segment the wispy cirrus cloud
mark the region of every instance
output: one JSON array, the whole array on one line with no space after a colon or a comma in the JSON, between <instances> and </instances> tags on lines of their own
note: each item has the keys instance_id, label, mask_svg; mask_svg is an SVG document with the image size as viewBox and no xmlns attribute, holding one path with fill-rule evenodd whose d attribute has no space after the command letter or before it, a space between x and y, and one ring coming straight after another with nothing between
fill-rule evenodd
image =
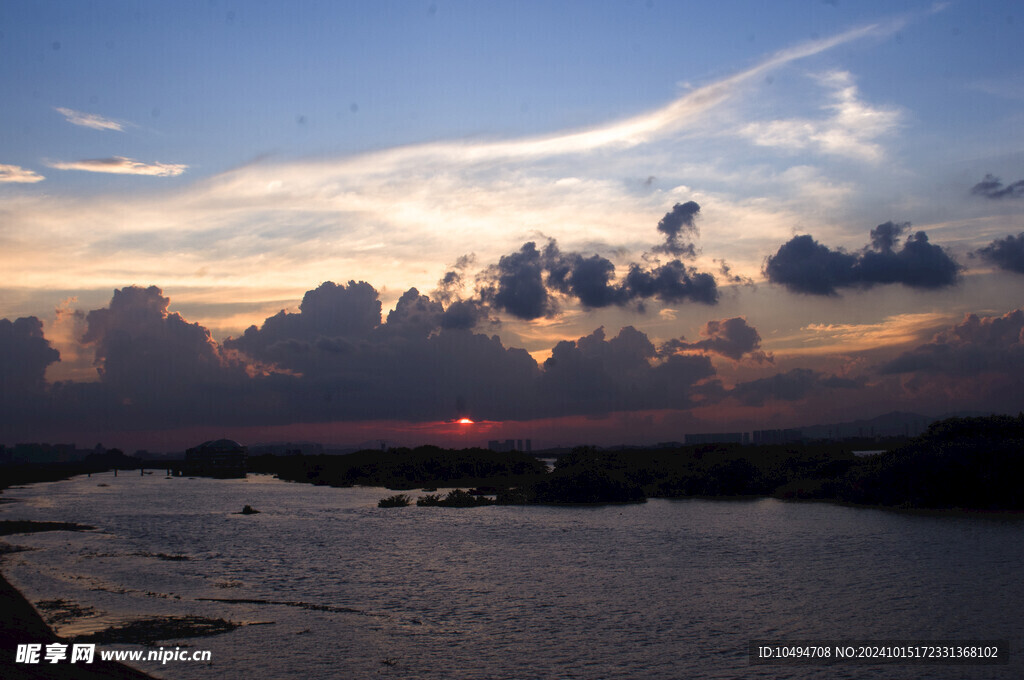
<instances>
[{"instance_id":1,"label":"wispy cirrus cloud","mask_svg":"<svg viewBox=\"0 0 1024 680\"><path fill-rule=\"evenodd\" d=\"M51 168L62 170L76 170L116 174L123 174L167 177L181 175L189 166L185 164L174 164L157 162L147 163L120 156L109 157L111 158L94 159L66 162L53 162L47 163Z\"/></svg>"},{"instance_id":2,"label":"wispy cirrus cloud","mask_svg":"<svg viewBox=\"0 0 1024 680\"><path fill-rule=\"evenodd\" d=\"M843 71L833 71L816 78L821 85L831 90L831 101L825 108L833 114L824 120L797 118L754 122L743 127L739 133L760 146L775 147L790 151L814 150L826 154L842 156L865 161L880 161L884 155L876 139L896 129L900 125L901 114L897 109L873 107L863 101L850 73Z\"/></svg>"},{"instance_id":3,"label":"wispy cirrus cloud","mask_svg":"<svg viewBox=\"0 0 1024 680\"><path fill-rule=\"evenodd\" d=\"M131 124L118 120L104 117L97 114L86 113L63 107L55 107L55 110L60 113L65 117L66 121L72 124L97 130L102 130L123 131L125 127Z\"/></svg>"},{"instance_id":4,"label":"wispy cirrus cloud","mask_svg":"<svg viewBox=\"0 0 1024 680\"><path fill-rule=\"evenodd\" d=\"M897 30L902 21L861 26L831 37L808 41L776 52L748 69L692 90L659 108L630 118L595 127L515 140L474 143L437 143L405 147L373 155L376 160L386 165L400 166L416 157L440 157L448 161L472 163L503 159L538 158L593 151L607 147L630 148L679 130L695 122L704 114L737 94L742 87L768 72L798 60L813 56L847 43ZM856 112L844 110L839 113L849 118Z\"/></svg>"},{"instance_id":5,"label":"wispy cirrus cloud","mask_svg":"<svg viewBox=\"0 0 1024 680\"><path fill-rule=\"evenodd\" d=\"M775 353L781 355L804 354L822 354L864 351L918 342L948 324L954 315L940 312L920 312L891 315L876 323L813 323L801 328L799 334L790 338L777 338L777 342L799 341L802 346L777 349Z\"/></svg>"},{"instance_id":6,"label":"wispy cirrus cloud","mask_svg":"<svg viewBox=\"0 0 1024 680\"><path fill-rule=\"evenodd\" d=\"M31 170L26 169L16 165L0 164L0 183L35 183L44 180L45 177Z\"/></svg>"}]
</instances>

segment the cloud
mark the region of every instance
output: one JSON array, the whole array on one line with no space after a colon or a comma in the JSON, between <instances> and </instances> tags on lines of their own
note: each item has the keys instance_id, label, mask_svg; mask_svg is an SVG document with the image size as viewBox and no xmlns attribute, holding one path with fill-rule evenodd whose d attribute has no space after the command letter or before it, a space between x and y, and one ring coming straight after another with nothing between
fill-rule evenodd
<instances>
[{"instance_id":1,"label":"cloud","mask_svg":"<svg viewBox=\"0 0 1024 680\"><path fill-rule=\"evenodd\" d=\"M765 264L764 273L770 282L782 284L793 292L824 295L835 295L838 288L852 286L855 281L853 270L857 262L856 256L840 251L834 251L816 241L809 235L798 235L780 247L776 254L768 257Z\"/></svg>"},{"instance_id":2,"label":"cloud","mask_svg":"<svg viewBox=\"0 0 1024 680\"><path fill-rule=\"evenodd\" d=\"M458 257L452 268L438 281L437 287L431 296L446 304L461 299L466 285L464 272L474 264L476 258L472 253Z\"/></svg>"},{"instance_id":3,"label":"cloud","mask_svg":"<svg viewBox=\"0 0 1024 680\"><path fill-rule=\"evenodd\" d=\"M669 303L689 301L712 305L718 301L717 282L712 274L700 272L676 259L663 264L630 264L622 280L616 278L616 264L599 254L587 256L577 252L563 252L552 238L541 251L533 241L522 245L518 252L502 256L497 264L486 268L477 275L477 286L481 302L520 319L528 320L554 316L559 310L557 297L578 301L586 310L637 303L642 311L645 300L653 298ZM685 204L678 204L658 223L658 230L666 235L666 245L655 247L654 251L694 254L695 245L680 243L680 233L694 233L693 216L701 209L697 203L690 201ZM453 270L439 283L443 296L450 296L449 289L462 283L460 275Z\"/></svg>"},{"instance_id":4,"label":"cloud","mask_svg":"<svg viewBox=\"0 0 1024 680\"><path fill-rule=\"evenodd\" d=\"M895 24L873 24L767 55L748 69L685 91L662 106L627 119L526 137L428 142L354 155L287 160L269 157L159 193L117 192L87 196L48 196L46 201L18 200L5 215L5 233L18 236L32 256L5 260L10 275L36 290L55 285L67 290L108 290L127 281L157 281L168 289L220 286L264 301L299 298L310 283L338 277L389 282L386 303L408 287L429 291L440 273L423 267L426 261L448 262L470 249L488 264L528 242L557 225L560 248L589 257L595 253L614 261L620 271L645 248L624 228L694 194L682 184L718 163L733 165L720 155L729 116L724 108L761 89L767 72L851 42L890 33ZM703 241L704 250L730 248L729 263L747 277L759 270L764 248L760 239L789 217L784 199L773 204L748 202L742 229L762 237L736 239L731 226ZM782 175L768 177L744 164L730 174L736 183L761 174L756 186L746 185L746 192L776 192ZM749 155L749 144L728 139L726 152ZM652 176L659 180L646 192L628 179ZM807 184L786 179L783 194L798 184L804 192ZM77 239L61 239L73 223ZM706 284L699 292L705 300L712 296ZM232 329L253 322L252 318L233 323Z\"/></svg>"},{"instance_id":5,"label":"cloud","mask_svg":"<svg viewBox=\"0 0 1024 680\"><path fill-rule=\"evenodd\" d=\"M672 351L680 351L695 350L719 354L735 361L740 361L745 355L757 363L773 363L773 357L760 349L761 337L755 328L749 325L743 316L725 319L708 321L700 332L705 339L692 343L688 343L681 339L671 341L665 346Z\"/></svg>"},{"instance_id":6,"label":"cloud","mask_svg":"<svg viewBox=\"0 0 1024 680\"><path fill-rule=\"evenodd\" d=\"M652 408L685 408L698 391L695 385L714 376L715 370L706 356L671 355L659 350L644 333L625 326L616 337L606 341L603 327L575 341L558 342L541 368L524 350L504 347L499 339L446 326L446 318L460 302L447 308L412 289L403 294L385 322L354 334L347 328L334 328L335 336L301 320L309 311L305 306L297 313L268 319L261 328L251 328L239 340L225 340L224 347L242 352L245 356L292 371L287 392L302 396L302 414L291 416L304 419L395 418L413 420L452 418L456 404L461 415L497 420L600 414L621 410ZM333 288L333 294L323 299L339 308L350 307L353 284Z\"/></svg>"},{"instance_id":7,"label":"cloud","mask_svg":"<svg viewBox=\"0 0 1024 680\"><path fill-rule=\"evenodd\" d=\"M147 163L124 157L116 156L111 158L95 159L67 162L54 162L48 163L49 167L61 170L75 170L104 173L155 176L165 177L181 175L189 166L184 164L173 164L156 162L152 163Z\"/></svg>"},{"instance_id":8,"label":"cloud","mask_svg":"<svg viewBox=\"0 0 1024 680\"><path fill-rule=\"evenodd\" d=\"M890 347L916 342L933 334L937 328L948 324L949 319L946 314L935 312L889 315L879 322L869 323L810 324L800 329L801 333L797 337L800 342L799 348L791 350L776 350L775 354L838 354ZM775 338L777 343L793 338Z\"/></svg>"},{"instance_id":9,"label":"cloud","mask_svg":"<svg viewBox=\"0 0 1024 680\"><path fill-rule=\"evenodd\" d=\"M900 283L915 288L933 289L951 286L957 282L961 267L940 246L929 244L927 235L922 231L918 231L907 239L901 251L865 251L861 256L859 270L857 276L862 285L869 287L876 284Z\"/></svg>"},{"instance_id":10,"label":"cloud","mask_svg":"<svg viewBox=\"0 0 1024 680\"><path fill-rule=\"evenodd\" d=\"M14 320L0 319L0 433L4 433L8 442L20 438L11 435L11 428L21 428L42 413L48 417L54 412L45 377L47 367L60 361L60 354L44 336L42 321L35 317L25 317ZM55 415L64 415L63 410L58 407Z\"/></svg>"},{"instance_id":11,"label":"cloud","mask_svg":"<svg viewBox=\"0 0 1024 680\"><path fill-rule=\"evenodd\" d=\"M902 392L901 398L935 409L969 409L977 411L1014 412L1024 408L1024 310L1017 309L1000 316L966 315L961 322L935 334L931 341L920 345L877 367L877 373L884 377L891 376L899 379L894 391Z\"/></svg>"},{"instance_id":12,"label":"cloud","mask_svg":"<svg viewBox=\"0 0 1024 680\"><path fill-rule=\"evenodd\" d=\"M505 311L520 319L530 320L554 314L556 308L543 280L544 266L541 255L534 242L528 242L523 245L518 252L502 256L497 264L484 272L480 292L482 300L500 311Z\"/></svg>"},{"instance_id":13,"label":"cloud","mask_svg":"<svg viewBox=\"0 0 1024 680\"><path fill-rule=\"evenodd\" d=\"M776 254L766 258L764 274L771 282L780 284L794 292L818 295L837 295L840 288L854 287L869 288L875 285L898 283L914 288L933 289L951 286L957 283L961 267L943 248L929 243L926 233L920 230L908 237L900 251L893 250L897 237L909 229L910 224L887 222L871 230L871 244L855 255L832 249L817 242L809 235L798 235L780 247Z\"/></svg>"},{"instance_id":14,"label":"cloud","mask_svg":"<svg viewBox=\"0 0 1024 680\"><path fill-rule=\"evenodd\" d=\"M278 364L300 372L312 369L295 355L300 347L304 351L321 339L344 339L347 343L367 338L381 323L381 304L376 290L369 283L351 281L347 285L328 282L304 294L298 313L282 311L264 321L261 327L250 326L240 338L225 340L225 347L244 352L250 356Z\"/></svg>"},{"instance_id":15,"label":"cloud","mask_svg":"<svg viewBox=\"0 0 1024 680\"><path fill-rule=\"evenodd\" d=\"M728 264L724 258L717 258L712 261L719 265L719 272L726 281L730 283L748 286L753 286L754 282L752 278L732 273L732 267Z\"/></svg>"},{"instance_id":16,"label":"cloud","mask_svg":"<svg viewBox=\"0 0 1024 680\"><path fill-rule=\"evenodd\" d=\"M7 319L0 319L0 396L3 402L19 400L25 392L40 392L44 386L45 369L51 364L60 361L60 353L51 347L50 343L44 336L42 323L37 317L23 317L12 322Z\"/></svg>"},{"instance_id":17,"label":"cloud","mask_svg":"<svg viewBox=\"0 0 1024 680\"><path fill-rule=\"evenodd\" d=\"M629 147L648 142L659 136L679 129L701 114L727 100L742 85L761 76L766 72L797 60L812 56L849 42L894 30L900 22L892 22L888 25L873 24L855 28L832 37L808 41L779 51L753 67L732 76L691 91L657 110L607 125L584 130L539 137L513 142L497 142L468 146L443 145L445 156L459 155L474 163L497 157L534 157L586 152L610 146Z\"/></svg>"},{"instance_id":18,"label":"cloud","mask_svg":"<svg viewBox=\"0 0 1024 680\"><path fill-rule=\"evenodd\" d=\"M603 327L575 341L561 341L553 349L551 355L544 363L539 387L547 402L546 409L556 415L587 414L601 414L619 411L666 408L686 409L696 403L695 399L701 392L697 384L716 375L714 368L707 356L667 354L663 361L654 361L662 353L643 333L628 325L613 338L607 341Z\"/></svg>"},{"instance_id":19,"label":"cloud","mask_svg":"<svg viewBox=\"0 0 1024 680\"><path fill-rule=\"evenodd\" d=\"M434 301L425 295L421 295L417 289L411 288L404 293L399 299L394 310L388 314L385 328L390 333L395 333L413 339L425 338L440 327L445 310L440 302Z\"/></svg>"},{"instance_id":20,"label":"cloud","mask_svg":"<svg viewBox=\"0 0 1024 680\"><path fill-rule=\"evenodd\" d=\"M694 267L688 267L678 260L674 260L662 265L648 269L636 264L631 265L625 279L624 286L632 299L656 298L664 302L671 303L689 300L709 305L717 304L718 298L717 284L712 274L697 271Z\"/></svg>"},{"instance_id":21,"label":"cloud","mask_svg":"<svg viewBox=\"0 0 1024 680\"><path fill-rule=\"evenodd\" d=\"M796 368L786 372L751 381L739 383L727 394L746 406L761 406L770 401L797 401L821 394L827 390L842 389L854 389L861 386L858 381L803 368Z\"/></svg>"},{"instance_id":22,"label":"cloud","mask_svg":"<svg viewBox=\"0 0 1024 680\"><path fill-rule=\"evenodd\" d=\"M824 108L832 113L826 120L796 119L782 119L766 122L753 122L741 128L740 134L752 140L756 145L781 148L786 151L815 150L822 153L844 156L864 161L877 162L883 157L882 149L874 140L898 128L901 116L897 110L874 108L861 101L851 74L841 71L833 71L817 78L819 83L832 91L832 101Z\"/></svg>"},{"instance_id":23,"label":"cloud","mask_svg":"<svg viewBox=\"0 0 1024 680\"><path fill-rule=\"evenodd\" d=\"M324 284L306 295L298 312L276 314L238 338L216 343L207 329L170 310L170 301L156 286L118 288L107 306L85 313L81 350L92 351L99 381L44 383L45 368L60 357L45 338L39 320L0 321L0 349L18 361L3 363L5 394L36 393L32 407L0 413L0 425L7 433L26 418L39 427L130 429L161 429L208 425L275 425L366 420L441 421L460 415L489 420L521 420L649 409L687 409L715 386L715 369L706 355L673 355L654 345L645 334L629 326L607 340L602 327L575 341L560 341L542 367L523 349L504 347L498 338L443 326L447 308L412 289L402 295L396 308L382 322L376 292L366 283Z\"/></svg>"},{"instance_id":24,"label":"cloud","mask_svg":"<svg viewBox=\"0 0 1024 680\"><path fill-rule=\"evenodd\" d=\"M67 122L80 126L98 130L104 130L123 131L126 124L124 122L103 117L96 114L85 113L62 107L55 107L55 110L64 115Z\"/></svg>"},{"instance_id":25,"label":"cloud","mask_svg":"<svg viewBox=\"0 0 1024 680\"><path fill-rule=\"evenodd\" d=\"M51 365L47 371L47 380L51 381L72 379L88 381L97 379L95 367L92 362L92 354L81 346L80 339L86 329L85 314L80 310L73 309L73 305L78 302L78 298L73 296L63 300L55 308L53 321L45 325L45 332L49 341L60 353L60 361Z\"/></svg>"},{"instance_id":26,"label":"cloud","mask_svg":"<svg viewBox=\"0 0 1024 680\"><path fill-rule=\"evenodd\" d=\"M691 258L696 256L696 246L691 242L681 242L680 238L684 235L696 235L698 231L695 223L695 219L700 210L700 206L695 201L689 201L684 204L676 203L668 214L657 224L657 230L666 236L666 243L655 247L653 252L660 252L678 256L686 256Z\"/></svg>"},{"instance_id":27,"label":"cloud","mask_svg":"<svg viewBox=\"0 0 1024 680\"><path fill-rule=\"evenodd\" d=\"M921 345L882 365L879 370L884 374L927 373L967 377L988 373L996 373L1003 377L1013 376L1019 383L1024 375L1024 310L1017 309L1000 316L979 316L968 313L960 323L936 334L930 342Z\"/></svg>"},{"instance_id":28,"label":"cloud","mask_svg":"<svg viewBox=\"0 0 1024 680\"><path fill-rule=\"evenodd\" d=\"M45 177L31 170L26 169L16 165L0 164L0 183L35 183L44 180Z\"/></svg>"},{"instance_id":29,"label":"cloud","mask_svg":"<svg viewBox=\"0 0 1024 680\"><path fill-rule=\"evenodd\" d=\"M578 253L561 253L555 241L550 241L544 251L545 268L548 273L547 282L549 286L563 294L577 298L584 307L593 309L626 303L630 298L622 288L612 285L615 275L615 265L609 260L596 254L586 258Z\"/></svg>"},{"instance_id":30,"label":"cloud","mask_svg":"<svg viewBox=\"0 0 1024 680\"><path fill-rule=\"evenodd\" d=\"M1018 198L1024 197L1024 180L1020 180L1009 185L1003 185L1001 179L991 174L986 174L983 180L975 185L971 190L971 194L991 199Z\"/></svg>"},{"instance_id":31,"label":"cloud","mask_svg":"<svg viewBox=\"0 0 1024 680\"><path fill-rule=\"evenodd\" d=\"M240 423L266 421L280 401L273 380L281 374L262 370L258 362L240 359L236 353L223 350L201 324L191 323L168 309L170 302L155 285L147 288L133 286L115 290L109 305L84 314L85 331L79 340L81 352L91 351L98 381L82 382L68 380L48 385L44 406L23 415L17 426L35 427L47 432L83 429L98 431L165 429L206 425L227 426ZM16 423L0 419L0 428L9 433Z\"/></svg>"},{"instance_id":32,"label":"cloud","mask_svg":"<svg viewBox=\"0 0 1024 680\"><path fill-rule=\"evenodd\" d=\"M870 231L870 235L872 248L877 251L887 253L892 251L897 241L897 238L908 230L911 225L909 222L897 223L890 221L879 225Z\"/></svg>"},{"instance_id":33,"label":"cloud","mask_svg":"<svg viewBox=\"0 0 1024 680\"><path fill-rule=\"evenodd\" d=\"M481 301L499 311L504 311L520 319L529 320L556 315L559 309L555 294L577 301L585 308L592 309L638 303L640 310L644 311L644 301L653 298L668 303L689 301L712 305L718 302L718 288L713 274L700 272L676 259L653 267L632 262L621 281L615 278L615 265L609 260L596 254L586 258L578 253L562 253L554 241L550 241L542 253L533 242L525 243L519 252L501 257L498 264L483 271L478 279Z\"/></svg>"},{"instance_id":34,"label":"cloud","mask_svg":"<svg viewBox=\"0 0 1024 680\"><path fill-rule=\"evenodd\" d=\"M997 239L990 244L976 251L976 255L1004 270L1024 274L1024 232L1015 236L1009 235L1001 239Z\"/></svg>"},{"instance_id":35,"label":"cloud","mask_svg":"<svg viewBox=\"0 0 1024 680\"><path fill-rule=\"evenodd\" d=\"M471 330L489 319L486 309L475 300L457 300L450 303L445 309L440 320L441 329L452 330Z\"/></svg>"},{"instance_id":36,"label":"cloud","mask_svg":"<svg viewBox=\"0 0 1024 680\"><path fill-rule=\"evenodd\" d=\"M759 355L760 335L740 317L709 321L697 342L670 341L659 344L629 325L609 339L602 327L578 338L557 343L541 366L523 349L505 347L498 337L443 327L448 308L413 289L406 291L384 321L376 291L366 283L327 284L307 292L299 311L271 316L239 338L216 343L205 328L170 310L170 301L157 287L116 289L109 305L86 313L82 347L93 351L100 381L45 384L44 372L60 357L44 336L38 319L0 320L0 352L17 360L0 365L6 398L0 416L0 430L10 433L27 422L43 428L165 429L198 426L281 426L302 423L377 421L438 422L460 415L500 422L575 416L596 417L618 412L701 409L730 400L744 407L760 407L774 402L827 401L839 390L853 401L866 398L866 380L800 367L724 389L708 354L715 353L737 360ZM883 375L901 376L905 389L957 391L967 385L984 399L977 404L1018 403L1024 366L1024 309L998 317L968 316L960 323L876 370Z\"/></svg>"},{"instance_id":37,"label":"cloud","mask_svg":"<svg viewBox=\"0 0 1024 680\"><path fill-rule=\"evenodd\" d=\"M195 398L201 395L183 390L218 381L228 373L240 378L243 368L222 356L208 330L198 324L186 322L179 314L168 311L169 301L155 285L145 288L132 286L115 291L109 307L91 311L85 316L86 330L81 339L83 344L94 349L94 361L102 384L111 387L120 398L136 401L156 402Z\"/></svg>"},{"instance_id":38,"label":"cloud","mask_svg":"<svg viewBox=\"0 0 1024 680\"><path fill-rule=\"evenodd\" d=\"M250 327L241 338L225 340L223 347L290 373L273 380L280 402L275 420L307 422L366 419L442 420L454 417L457 403L463 405L459 410L479 418L532 417L538 408L532 386L539 370L535 361L523 350L503 347L497 337L474 334L464 329L476 320L470 303L455 302L447 308L412 289L405 292L383 323L380 314L381 306L374 288L363 282L338 285L329 282L306 294L297 314L284 312L266 320L261 327Z\"/></svg>"}]
</instances>

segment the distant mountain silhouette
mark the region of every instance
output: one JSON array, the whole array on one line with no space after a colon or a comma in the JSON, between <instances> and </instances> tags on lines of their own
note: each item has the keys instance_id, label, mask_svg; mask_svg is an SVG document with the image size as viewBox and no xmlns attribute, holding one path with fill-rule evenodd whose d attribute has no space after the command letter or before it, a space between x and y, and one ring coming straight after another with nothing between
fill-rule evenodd
<instances>
[{"instance_id":1,"label":"distant mountain silhouette","mask_svg":"<svg viewBox=\"0 0 1024 680\"><path fill-rule=\"evenodd\" d=\"M898 436L915 437L924 432L931 423L940 419L915 413L894 411L872 418L837 423L819 424L800 428L805 439L841 439L857 437L887 437Z\"/></svg>"}]
</instances>

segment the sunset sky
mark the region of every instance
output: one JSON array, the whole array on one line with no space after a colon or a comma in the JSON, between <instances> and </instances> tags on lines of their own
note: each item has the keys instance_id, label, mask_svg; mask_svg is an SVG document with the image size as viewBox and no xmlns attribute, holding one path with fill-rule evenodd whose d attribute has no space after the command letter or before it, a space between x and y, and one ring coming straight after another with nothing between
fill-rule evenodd
<instances>
[{"instance_id":1,"label":"sunset sky","mask_svg":"<svg viewBox=\"0 0 1024 680\"><path fill-rule=\"evenodd\" d=\"M167 451L222 436L248 443L309 439L337 445L365 441L478 445L499 437L533 438L535 445L679 441L686 433L777 428L867 418L898 410L933 415L1024 410L1024 16L1019 3L801 1L692 3L645 0L610 2L46 2L7 0L0 13L0 443L49 440Z\"/></svg>"}]
</instances>

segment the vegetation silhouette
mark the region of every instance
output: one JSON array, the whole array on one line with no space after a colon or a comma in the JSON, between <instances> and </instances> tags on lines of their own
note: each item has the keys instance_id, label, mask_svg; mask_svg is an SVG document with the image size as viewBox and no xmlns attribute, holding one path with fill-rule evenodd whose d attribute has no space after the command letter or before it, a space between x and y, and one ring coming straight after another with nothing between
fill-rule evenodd
<instances>
[{"instance_id":1,"label":"vegetation silhouette","mask_svg":"<svg viewBox=\"0 0 1024 680\"><path fill-rule=\"evenodd\" d=\"M378 508L405 507L411 505L411 497L406 494L397 494L378 500Z\"/></svg>"},{"instance_id":2,"label":"vegetation silhouette","mask_svg":"<svg viewBox=\"0 0 1024 680\"><path fill-rule=\"evenodd\" d=\"M382 486L398 490L420 488L427 486L440 487L488 485L505 488L537 477L545 472L546 466L535 457L521 452L495 452L483 449L446 450L435 446L422 446L414 449L366 450L344 455L253 456L249 458L249 471L270 472L285 480L335 486Z\"/></svg>"},{"instance_id":3,"label":"vegetation silhouette","mask_svg":"<svg viewBox=\"0 0 1024 680\"><path fill-rule=\"evenodd\" d=\"M457 489L446 496L430 495L417 501L418 506L467 507L490 504L585 504L641 502L648 498L734 498L771 496L789 500L820 500L896 508L997 510L1024 511L1024 414L948 419L932 423L920 437L888 441L888 451L869 456L857 456L852 451L883 446L867 440L805 442L771 445L714 444L614 450L578 447L561 456L551 472L541 460L522 452L497 452L481 449L446 450L434 446L366 451L345 455L250 456L249 471L275 474L282 480L333 486L381 486L396 490L474 487L476 494ZM6 464L0 477L0 487L59 479L118 466L143 463L112 450L109 456L72 464ZM401 494L380 500L379 507L399 507ZM478 494L484 491L496 497L496 501Z\"/></svg>"},{"instance_id":4,"label":"vegetation silhouette","mask_svg":"<svg viewBox=\"0 0 1024 680\"><path fill-rule=\"evenodd\" d=\"M494 505L496 501L485 496L481 495L475 495L461 489L454 489L443 497L438 494L430 494L420 498L416 501L417 506L428 507L454 507L458 508L473 507L488 505Z\"/></svg>"},{"instance_id":5,"label":"vegetation silhouette","mask_svg":"<svg viewBox=\"0 0 1024 680\"><path fill-rule=\"evenodd\" d=\"M31 462L22 462L0 465L0 492L9 487L42 482L58 481L80 475L106 472L112 469L127 470L136 470L143 466L143 461L137 457L127 456L117 449L111 449L103 453L89 454L85 459L80 461L35 463Z\"/></svg>"},{"instance_id":6,"label":"vegetation silhouette","mask_svg":"<svg viewBox=\"0 0 1024 680\"><path fill-rule=\"evenodd\" d=\"M932 423L923 434L906 445L865 460L838 479L833 493L837 499L854 503L909 508L1000 510L1024 510L1024 412L1015 417L1005 415L970 418L953 418Z\"/></svg>"},{"instance_id":7,"label":"vegetation silhouette","mask_svg":"<svg viewBox=\"0 0 1024 680\"><path fill-rule=\"evenodd\" d=\"M871 447L868 441L824 441L769 445L714 444L646 449L599 450L593 447L578 447L560 457L551 473L530 465L528 474L510 474L496 491L498 504L587 504L641 502L648 498L737 498L770 496L788 500L817 500L896 508L996 510L1024 511L1024 414L950 419L934 422L919 438L895 440L889 451L860 457L852 451ZM475 455L475 450L446 452L429 448L432 464L443 470L463 469L465 455ZM419 505L468 506L473 496L463 491L449 501L434 495L420 500ZM448 458L448 465L438 465L435 458ZM444 484L447 478L434 478L431 483ZM371 483L381 482L379 474Z\"/></svg>"}]
</instances>

